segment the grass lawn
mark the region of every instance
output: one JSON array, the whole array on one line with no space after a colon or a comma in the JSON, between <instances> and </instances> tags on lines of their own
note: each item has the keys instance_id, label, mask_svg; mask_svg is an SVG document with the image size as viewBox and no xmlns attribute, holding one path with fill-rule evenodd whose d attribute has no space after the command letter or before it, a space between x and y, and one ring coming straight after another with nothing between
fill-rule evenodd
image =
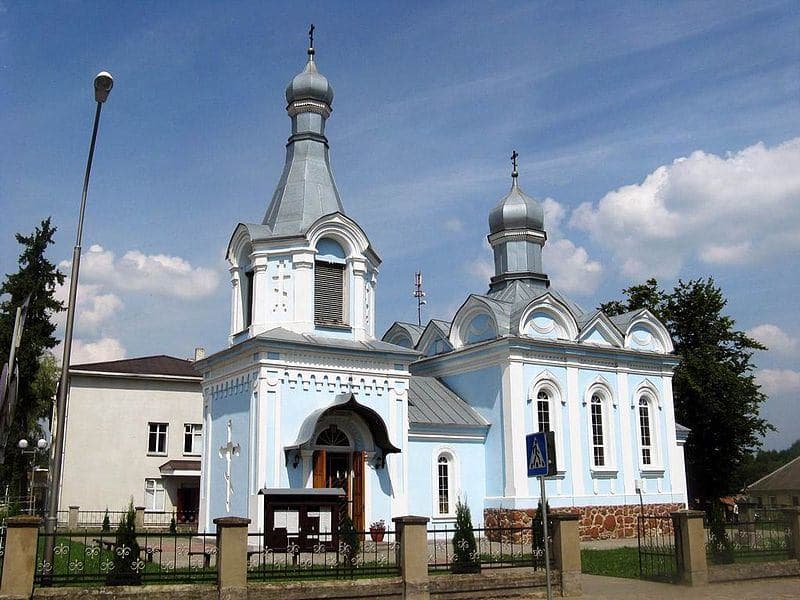
<instances>
[{"instance_id":1,"label":"grass lawn","mask_svg":"<svg viewBox=\"0 0 800 600\"><path fill-rule=\"evenodd\" d=\"M634 547L622 547L620 548L602 550L582 549L581 554L582 572L588 574L639 579L639 567L638 550Z\"/></svg>"}]
</instances>

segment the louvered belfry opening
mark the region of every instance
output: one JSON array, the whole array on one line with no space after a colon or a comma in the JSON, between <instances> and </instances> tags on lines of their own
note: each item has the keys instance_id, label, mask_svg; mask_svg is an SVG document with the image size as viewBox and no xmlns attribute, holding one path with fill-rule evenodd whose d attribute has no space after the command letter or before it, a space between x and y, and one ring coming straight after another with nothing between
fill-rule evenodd
<instances>
[{"instance_id":1,"label":"louvered belfry opening","mask_svg":"<svg viewBox=\"0 0 800 600\"><path fill-rule=\"evenodd\" d=\"M320 261L316 261L315 266L314 311L316 323L324 325L344 325L344 283L345 265Z\"/></svg>"}]
</instances>

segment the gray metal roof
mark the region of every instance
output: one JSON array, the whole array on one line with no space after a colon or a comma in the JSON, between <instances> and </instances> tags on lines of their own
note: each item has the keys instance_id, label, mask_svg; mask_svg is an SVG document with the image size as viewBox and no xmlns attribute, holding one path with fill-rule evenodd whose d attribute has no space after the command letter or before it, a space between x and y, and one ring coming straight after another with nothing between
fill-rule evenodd
<instances>
[{"instance_id":1,"label":"gray metal roof","mask_svg":"<svg viewBox=\"0 0 800 600\"><path fill-rule=\"evenodd\" d=\"M395 321L383 335L381 339L386 340L393 338L396 334L401 333L405 334L410 339L411 347L416 347L417 344L425 328L416 324L407 322Z\"/></svg>"},{"instance_id":2,"label":"gray metal roof","mask_svg":"<svg viewBox=\"0 0 800 600\"><path fill-rule=\"evenodd\" d=\"M408 395L409 401L408 414L409 422L413 424L462 426L475 427L488 427L487 421L482 417L461 398L439 380L431 377L412 376Z\"/></svg>"},{"instance_id":3,"label":"gray metal roof","mask_svg":"<svg viewBox=\"0 0 800 600\"><path fill-rule=\"evenodd\" d=\"M274 328L256 336L256 339L288 343L317 345L318 347L350 350L384 352L399 354L418 355L419 353L415 350L377 340L361 341L296 333L282 328Z\"/></svg>"},{"instance_id":4,"label":"gray metal roof","mask_svg":"<svg viewBox=\"0 0 800 600\"><path fill-rule=\"evenodd\" d=\"M791 461L762 478L747 487L748 492L759 491L774 491L795 490L800 491L800 456Z\"/></svg>"}]
</instances>

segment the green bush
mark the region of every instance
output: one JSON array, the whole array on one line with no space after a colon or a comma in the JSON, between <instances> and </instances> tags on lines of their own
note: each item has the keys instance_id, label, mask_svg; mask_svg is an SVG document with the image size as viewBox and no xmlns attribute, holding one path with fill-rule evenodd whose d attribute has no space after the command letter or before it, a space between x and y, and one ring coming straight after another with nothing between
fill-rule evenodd
<instances>
[{"instance_id":1,"label":"green bush","mask_svg":"<svg viewBox=\"0 0 800 600\"><path fill-rule=\"evenodd\" d=\"M709 532L708 551L713 561L717 563L725 564L734 562L734 545L727 533L723 507L718 501L712 504L708 515L709 521Z\"/></svg>"},{"instance_id":2,"label":"green bush","mask_svg":"<svg viewBox=\"0 0 800 600\"><path fill-rule=\"evenodd\" d=\"M137 540L135 519L136 513L131 499L126 512L120 520L116 533L114 549L114 567L108 576L108 583L114 585L126 584L131 585L137 585L141 583L141 568L137 568L140 560L140 547Z\"/></svg>"},{"instance_id":3,"label":"green bush","mask_svg":"<svg viewBox=\"0 0 800 600\"><path fill-rule=\"evenodd\" d=\"M358 557L360 549L360 540L359 535L356 531L352 519L346 514L341 520L339 532L340 540L340 551L344 563L350 566L354 566L354 562Z\"/></svg>"},{"instance_id":4,"label":"green bush","mask_svg":"<svg viewBox=\"0 0 800 600\"><path fill-rule=\"evenodd\" d=\"M173 515L170 521L169 527L169 531L172 535L177 533L177 525L175 516Z\"/></svg>"},{"instance_id":5,"label":"green bush","mask_svg":"<svg viewBox=\"0 0 800 600\"><path fill-rule=\"evenodd\" d=\"M102 523L101 531L104 532L110 532L110 520L109 518L108 509L106 508L104 516Z\"/></svg>"},{"instance_id":6,"label":"green bush","mask_svg":"<svg viewBox=\"0 0 800 600\"><path fill-rule=\"evenodd\" d=\"M480 559L474 534L472 521L469 507L459 499L456 504L456 517L455 532L452 541L454 553L453 562L451 569L453 573L475 573L479 572L481 568Z\"/></svg>"},{"instance_id":7,"label":"green bush","mask_svg":"<svg viewBox=\"0 0 800 600\"><path fill-rule=\"evenodd\" d=\"M537 512L532 522L532 531L534 548L539 548L544 549L543 505L540 498L537 508ZM552 537L553 523L549 505L549 503L546 503L546 510L548 517L548 531L549 537Z\"/></svg>"}]
</instances>

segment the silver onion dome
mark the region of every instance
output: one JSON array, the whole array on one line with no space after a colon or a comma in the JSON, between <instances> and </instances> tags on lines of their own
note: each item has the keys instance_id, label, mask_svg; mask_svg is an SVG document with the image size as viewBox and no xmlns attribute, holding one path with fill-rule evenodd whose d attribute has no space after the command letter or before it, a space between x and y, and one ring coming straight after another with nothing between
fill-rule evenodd
<instances>
[{"instance_id":1,"label":"silver onion dome","mask_svg":"<svg viewBox=\"0 0 800 600\"><path fill-rule=\"evenodd\" d=\"M294 77L287 87L285 92L287 104L291 104L296 101L305 100L315 100L331 106L335 92L325 76L319 73L314 62L314 48L309 48L309 59L303 71Z\"/></svg>"},{"instance_id":2,"label":"silver onion dome","mask_svg":"<svg viewBox=\"0 0 800 600\"><path fill-rule=\"evenodd\" d=\"M512 179L512 186L510 192L489 212L489 225L491 234L506 230L521 229L544 230L544 213L542 205L537 201L523 192L518 185L516 171Z\"/></svg>"}]
</instances>

